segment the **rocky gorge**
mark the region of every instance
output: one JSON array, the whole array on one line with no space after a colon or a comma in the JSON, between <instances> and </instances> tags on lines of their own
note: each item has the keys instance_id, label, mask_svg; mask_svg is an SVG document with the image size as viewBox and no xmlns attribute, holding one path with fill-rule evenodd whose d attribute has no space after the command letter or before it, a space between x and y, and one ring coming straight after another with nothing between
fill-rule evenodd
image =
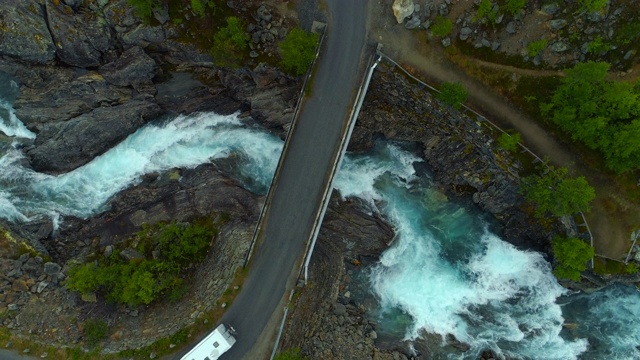
<instances>
[{"instance_id":1,"label":"rocky gorge","mask_svg":"<svg viewBox=\"0 0 640 360\"><path fill-rule=\"evenodd\" d=\"M214 165L202 165L194 169L179 169L146 175L140 183L118 194L109 203L109 210L89 219L66 218L56 233L51 219L37 219L25 224L2 223L3 227L12 230L5 238L26 239L36 253L7 252L0 263L2 278L0 309L4 310L3 324L17 336L26 336L38 342L69 347L83 341L84 321L97 317L108 323L112 334L102 345L105 353L143 347L199 320L202 314L212 309L230 283L247 250L263 198L242 188L239 183ZM0 70L13 76L20 85L20 93L14 104L16 114L37 136L35 142L23 146L28 164L35 171L57 174L78 168L114 146L148 122L170 114L212 111L222 114L239 112L244 120L258 122L282 138L289 125L301 83L269 65L259 64L251 68L225 69L214 66L211 56L176 40L175 28L160 13L155 15L160 25L146 26L123 1L61 2L28 0L18 6L0 5L0 15L12 21L10 29L2 28ZM348 150L358 153L370 149L376 137L419 143L426 162L448 195L461 201L472 202L504 224L503 237L521 248L548 251L549 236L563 228L559 223L547 228L531 220L517 191L519 166L504 150L497 147L480 122L438 103L389 67L382 66L376 71ZM335 193L324 221L312 263L313 287L302 290L282 341L282 348L298 348L311 359L358 358L402 359L410 356L406 347L383 346L377 343L376 324L365 317L365 306L349 299L350 269L375 260L393 240L395 230L385 220L363 211L357 201L340 200ZM224 213L230 220L221 229L206 260L194 276L192 290L178 304L162 304L134 309L107 304L101 299L81 297L62 286L70 261L106 253L147 223L170 220L182 221ZM259 16L260 31L268 26L264 9ZM210 273L221 274L215 281L204 275ZM262 32L253 43L262 43ZM265 34L265 42L274 42Z\"/></svg>"}]
</instances>

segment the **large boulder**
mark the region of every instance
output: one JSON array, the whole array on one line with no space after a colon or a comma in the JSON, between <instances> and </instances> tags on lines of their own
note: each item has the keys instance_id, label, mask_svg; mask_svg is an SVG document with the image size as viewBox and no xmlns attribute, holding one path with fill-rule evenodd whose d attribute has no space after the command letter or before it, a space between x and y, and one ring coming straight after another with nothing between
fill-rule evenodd
<instances>
[{"instance_id":1,"label":"large boulder","mask_svg":"<svg viewBox=\"0 0 640 360\"><path fill-rule=\"evenodd\" d=\"M65 122L41 124L36 127L38 134L35 142L35 146L27 151L32 166L36 171L57 173L70 171L88 162L95 157L103 153L135 131L147 121L161 115L162 111L157 104L145 101L133 100L122 105L109 107L101 107Z\"/></svg>"},{"instance_id":2,"label":"large boulder","mask_svg":"<svg viewBox=\"0 0 640 360\"><path fill-rule=\"evenodd\" d=\"M27 62L43 64L52 61L55 57L55 48L44 17L44 12L41 5L37 1L31 0L24 0L20 1L6 1L0 2L0 55L5 55L17 58Z\"/></svg>"},{"instance_id":3,"label":"large boulder","mask_svg":"<svg viewBox=\"0 0 640 360\"><path fill-rule=\"evenodd\" d=\"M405 19L413 14L415 7L413 0L395 0L392 6L394 14L398 23L402 23Z\"/></svg>"},{"instance_id":4,"label":"large boulder","mask_svg":"<svg viewBox=\"0 0 640 360\"><path fill-rule=\"evenodd\" d=\"M95 12L89 12L81 14L76 14L71 7L61 3L57 5L53 2L47 1L46 6L49 28L55 44L57 54L61 61L71 66L84 67L95 67L100 66L103 54L110 48L112 40L110 30L105 19Z\"/></svg>"},{"instance_id":5,"label":"large boulder","mask_svg":"<svg viewBox=\"0 0 640 360\"><path fill-rule=\"evenodd\" d=\"M43 123L66 121L79 116L101 106L107 106L122 103L131 98L131 90L112 86L99 74L93 72L74 78L69 78L62 74L55 73L57 81L49 82L38 87L32 87L22 86L20 95L14 105L17 117L29 127L33 128Z\"/></svg>"},{"instance_id":6,"label":"large boulder","mask_svg":"<svg viewBox=\"0 0 640 360\"><path fill-rule=\"evenodd\" d=\"M155 74L156 66L156 62L139 47L136 46L124 51L118 59L101 67L100 72L109 83L119 86L137 86L141 84L150 84Z\"/></svg>"}]
</instances>

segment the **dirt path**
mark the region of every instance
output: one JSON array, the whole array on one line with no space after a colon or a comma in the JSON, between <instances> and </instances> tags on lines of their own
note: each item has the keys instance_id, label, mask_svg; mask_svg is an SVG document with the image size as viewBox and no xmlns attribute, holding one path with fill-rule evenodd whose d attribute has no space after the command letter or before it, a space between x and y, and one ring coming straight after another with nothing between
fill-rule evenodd
<instances>
[{"instance_id":1,"label":"dirt path","mask_svg":"<svg viewBox=\"0 0 640 360\"><path fill-rule=\"evenodd\" d=\"M477 80L468 76L459 68L447 59L440 45L433 41L434 45L419 42L415 32L406 30L402 25L397 25L388 2L376 1L369 4L369 36L371 40L383 44L383 51L400 63L412 68L424 79L431 82L461 82L470 93L469 105L477 111L484 114L505 129L513 129L521 134L526 146L542 157L548 157L552 165L569 167L576 175L584 175L596 189L597 197L587 218L594 237L594 245L597 254L617 259L624 258L630 245L629 236L634 226L639 226L636 214L640 213L640 205L627 203L618 192L618 188L610 175L595 173L580 157L576 156L570 145L562 142L545 131L531 118L516 108L507 100ZM511 67L499 65L504 70L509 71ZM540 75L539 71L531 70Z\"/></svg>"}]
</instances>

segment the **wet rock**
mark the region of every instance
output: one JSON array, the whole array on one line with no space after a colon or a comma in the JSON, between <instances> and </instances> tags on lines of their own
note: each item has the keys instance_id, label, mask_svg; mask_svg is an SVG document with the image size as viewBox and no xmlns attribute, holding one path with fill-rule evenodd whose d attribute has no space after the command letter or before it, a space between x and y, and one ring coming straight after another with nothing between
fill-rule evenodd
<instances>
[{"instance_id":1,"label":"wet rock","mask_svg":"<svg viewBox=\"0 0 640 360\"><path fill-rule=\"evenodd\" d=\"M511 34L515 34L516 32L516 26L515 22L511 21L508 23L507 24L506 29L507 33Z\"/></svg>"},{"instance_id":2,"label":"wet rock","mask_svg":"<svg viewBox=\"0 0 640 360\"><path fill-rule=\"evenodd\" d=\"M410 29L414 29L420 25L421 21L419 17L420 16L414 15L405 23L405 28Z\"/></svg>"},{"instance_id":3,"label":"wet rock","mask_svg":"<svg viewBox=\"0 0 640 360\"><path fill-rule=\"evenodd\" d=\"M541 10L549 15L554 15L559 11L559 7L557 3L550 3L542 6Z\"/></svg>"},{"instance_id":4,"label":"wet rock","mask_svg":"<svg viewBox=\"0 0 640 360\"><path fill-rule=\"evenodd\" d=\"M38 125L38 136L34 146L27 151L32 166L36 171L45 172L66 172L84 164L114 146L136 130L148 120L158 117L162 112L158 105L145 101L132 100L122 105L98 108L65 122Z\"/></svg>"},{"instance_id":5,"label":"wet rock","mask_svg":"<svg viewBox=\"0 0 640 360\"><path fill-rule=\"evenodd\" d=\"M491 42L488 39L484 38L480 40L480 42L483 47L489 47L491 46Z\"/></svg>"},{"instance_id":6,"label":"wet rock","mask_svg":"<svg viewBox=\"0 0 640 360\"><path fill-rule=\"evenodd\" d=\"M441 44L445 47L447 47L451 45L451 41L450 37L446 37L441 40Z\"/></svg>"},{"instance_id":7,"label":"wet rock","mask_svg":"<svg viewBox=\"0 0 640 360\"><path fill-rule=\"evenodd\" d=\"M467 27L464 27L460 29L459 36L460 40L467 40L472 33L473 30L471 28Z\"/></svg>"},{"instance_id":8,"label":"wet rock","mask_svg":"<svg viewBox=\"0 0 640 360\"><path fill-rule=\"evenodd\" d=\"M395 16L398 24L402 23L406 18L412 15L415 9L413 0L394 0L392 7Z\"/></svg>"},{"instance_id":9,"label":"wet rock","mask_svg":"<svg viewBox=\"0 0 640 360\"><path fill-rule=\"evenodd\" d=\"M159 44L165 41L166 37L163 28L159 26L151 27L144 24L141 24L132 30L122 35L122 40L125 44L130 45L137 45L142 47L146 47L150 44Z\"/></svg>"},{"instance_id":10,"label":"wet rock","mask_svg":"<svg viewBox=\"0 0 640 360\"><path fill-rule=\"evenodd\" d=\"M634 49L627 51L624 56L624 60L629 60L635 55L637 51Z\"/></svg>"},{"instance_id":11,"label":"wet rock","mask_svg":"<svg viewBox=\"0 0 640 360\"><path fill-rule=\"evenodd\" d=\"M552 51L557 52L563 52L568 50L569 49L569 45L565 42L561 41L556 41L558 42L554 42L550 47Z\"/></svg>"},{"instance_id":12,"label":"wet rock","mask_svg":"<svg viewBox=\"0 0 640 360\"><path fill-rule=\"evenodd\" d=\"M2 24L2 35L0 43L0 55L10 56L28 62L42 64L50 62L55 58L55 47L45 19L45 15L42 7L37 1L31 0L17 1L19 2L7 1L0 2L0 24Z\"/></svg>"},{"instance_id":13,"label":"wet rock","mask_svg":"<svg viewBox=\"0 0 640 360\"><path fill-rule=\"evenodd\" d=\"M46 10L49 27L56 48L56 52L60 60L69 65L80 67L95 67L100 65L103 53L107 51L111 45L112 40L110 30L105 21L98 13L91 12L82 17L75 16L71 8L62 4L56 5L52 2L46 2Z\"/></svg>"},{"instance_id":14,"label":"wet rock","mask_svg":"<svg viewBox=\"0 0 640 360\"><path fill-rule=\"evenodd\" d=\"M549 26L551 30L559 30L563 28L567 25L567 21L563 19L553 19L548 22L548 26Z\"/></svg>"},{"instance_id":15,"label":"wet rock","mask_svg":"<svg viewBox=\"0 0 640 360\"><path fill-rule=\"evenodd\" d=\"M444 16L448 15L449 11L449 10L446 3L441 3L439 7L438 8L438 13L440 16Z\"/></svg>"},{"instance_id":16,"label":"wet rock","mask_svg":"<svg viewBox=\"0 0 640 360\"><path fill-rule=\"evenodd\" d=\"M126 248L120 252L120 256L123 260L128 261L137 260L141 260L145 259L145 256L139 252L132 248Z\"/></svg>"},{"instance_id":17,"label":"wet rock","mask_svg":"<svg viewBox=\"0 0 640 360\"><path fill-rule=\"evenodd\" d=\"M50 276L53 276L57 274L61 271L61 267L59 264L52 262L48 262L44 264L44 273Z\"/></svg>"},{"instance_id":18,"label":"wet rock","mask_svg":"<svg viewBox=\"0 0 640 360\"><path fill-rule=\"evenodd\" d=\"M493 51L497 51L501 45L501 43L497 41L495 41L491 43L491 48Z\"/></svg>"},{"instance_id":19,"label":"wet rock","mask_svg":"<svg viewBox=\"0 0 640 360\"><path fill-rule=\"evenodd\" d=\"M105 65L100 68L100 74L110 83L119 86L136 86L142 84L150 84L155 74L156 66L156 62L149 56L139 46L134 46L121 54L119 58L115 61Z\"/></svg>"}]
</instances>

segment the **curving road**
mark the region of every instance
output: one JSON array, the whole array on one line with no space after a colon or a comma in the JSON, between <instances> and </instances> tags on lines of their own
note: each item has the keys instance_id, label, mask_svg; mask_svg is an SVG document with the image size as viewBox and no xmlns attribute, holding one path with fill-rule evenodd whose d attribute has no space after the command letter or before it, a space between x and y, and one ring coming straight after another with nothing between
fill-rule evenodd
<instances>
[{"instance_id":1,"label":"curving road","mask_svg":"<svg viewBox=\"0 0 640 360\"><path fill-rule=\"evenodd\" d=\"M283 162L280 174L274 186L271 206L266 216L262 234L256 245L250 265L250 272L243 285L243 289L221 320L232 325L237 330L236 343L221 359L263 359L270 354L290 291L295 285L299 268L303 260L305 247L324 192L329 182L330 168L338 155L339 145L346 131L349 114L354 102L356 90L364 73L364 52L366 35L367 1L326 0L329 22L321 56L318 60L311 97L305 101Z\"/></svg>"}]
</instances>

